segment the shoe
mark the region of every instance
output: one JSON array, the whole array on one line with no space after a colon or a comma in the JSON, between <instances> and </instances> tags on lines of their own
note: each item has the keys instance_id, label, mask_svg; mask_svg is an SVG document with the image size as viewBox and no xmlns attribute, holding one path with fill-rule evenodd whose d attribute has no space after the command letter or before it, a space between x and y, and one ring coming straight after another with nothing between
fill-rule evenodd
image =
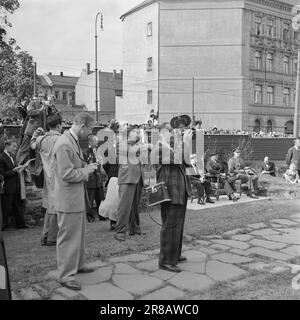
<instances>
[{"instance_id":1,"label":"shoe","mask_svg":"<svg viewBox=\"0 0 300 320\"><path fill-rule=\"evenodd\" d=\"M187 258L185 256L181 256L178 258L178 262L183 262L187 261Z\"/></svg>"},{"instance_id":2,"label":"shoe","mask_svg":"<svg viewBox=\"0 0 300 320\"><path fill-rule=\"evenodd\" d=\"M206 201L206 203L214 204L215 202L209 198L207 198Z\"/></svg>"},{"instance_id":3,"label":"shoe","mask_svg":"<svg viewBox=\"0 0 300 320\"><path fill-rule=\"evenodd\" d=\"M74 280L70 280L72 281L60 282L60 283L62 286L67 288L71 290L78 291L82 290L81 289L81 285L77 282Z\"/></svg>"},{"instance_id":4,"label":"shoe","mask_svg":"<svg viewBox=\"0 0 300 320\"><path fill-rule=\"evenodd\" d=\"M46 244L46 246L56 246L57 243L56 242L52 242L48 241Z\"/></svg>"},{"instance_id":5,"label":"shoe","mask_svg":"<svg viewBox=\"0 0 300 320\"><path fill-rule=\"evenodd\" d=\"M77 271L79 272L76 273L81 274L85 274L92 273L96 270L95 269L87 267L85 267L83 268Z\"/></svg>"},{"instance_id":6,"label":"shoe","mask_svg":"<svg viewBox=\"0 0 300 320\"><path fill-rule=\"evenodd\" d=\"M250 194L249 197L253 199L258 199L258 197L256 195L252 194Z\"/></svg>"},{"instance_id":7,"label":"shoe","mask_svg":"<svg viewBox=\"0 0 300 320\"><path fill-rule=\"evenodd\" d=\"M110 231L111 231L115 230L116 224L116 222L111 221L110 224Z\"/></svg>"},{"instance_id":8,"label":"shoe","mask_svg":"<svg viewBox=\"0 0 300 320\"><path fill-rule=\"evenodd\" d=\"M241 198L234 196L232 197L230 196L229 200L234 201L232 202L236 202Z\"/></svg>"},{"instance_id":9,"label":"shoe","mask_svg":"<svg viewBox=\"0 0 300 320\"><path fill-rule=\"evenodd\" d=\"M201 205L205 205L205 202L201 199L199 199L197 203Z\"/></svg>"},{"instance_id":10,"label":"shoe","mask_svg":"<svg viewBox=\"0 0 300 320\"><path fill-rule=\"evenodd\" d=\"M122 242L126 240L126 238L125 234L119 234L121 233L115 235L115 239L119 241L123 241Z\"/></svg>"},{"instance_id":11,"label":"shoe","mask_svg":"<svg viewBox=\"0 0 300 320\"><path fill-rule=\"evenodd\" d=\"M180 273L182 270L176 266L174 265L160 264L159 267L160 269L165 270L171 272Z\"/></svg>"}]
</instances>

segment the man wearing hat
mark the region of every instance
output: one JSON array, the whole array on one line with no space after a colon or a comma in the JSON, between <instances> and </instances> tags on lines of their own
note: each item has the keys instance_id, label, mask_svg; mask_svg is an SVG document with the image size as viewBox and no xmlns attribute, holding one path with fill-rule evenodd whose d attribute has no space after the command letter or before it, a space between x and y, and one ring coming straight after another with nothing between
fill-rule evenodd
<instances>
[{"instance_id":1,"label":"man wearing hat","mask_svg":"<svg viewBox=\"0 0 300 320\"><path fill-rule=\"evenodd\" d=\"M230 201L231 199L234 203L235 202L239 200L239 198L235 196L234 191L226 178L226 174L223 173L223 167L218 161L218 155L217 151L212 151L210 154L211 159L207 162L206 166L206 170L211 176L212 174L212 179L216 179L218 175L219 177L219 182L225 190L226 193L229 198Z\"/></svg>"},{"instance_id":2,"label":"man wearing hat","mask_svg":"<svg viewBox=\"0 0 300 320\"><path fill-rule=\"evenodd\" d=\"M230 182L233 182L237 180L241 180L241 183L247 183L249 192L248 196L252 198L258 198L255 196L258 192L258 177L254 172L253 170L245 166L244 160L241 157L241 149L237 148L232 152L234 152L234 156L229 160L228 165L228 170L229 174L231 177L229 178ZM253 193L255 194L254 196Z\"/></svg>"}]
</instances>

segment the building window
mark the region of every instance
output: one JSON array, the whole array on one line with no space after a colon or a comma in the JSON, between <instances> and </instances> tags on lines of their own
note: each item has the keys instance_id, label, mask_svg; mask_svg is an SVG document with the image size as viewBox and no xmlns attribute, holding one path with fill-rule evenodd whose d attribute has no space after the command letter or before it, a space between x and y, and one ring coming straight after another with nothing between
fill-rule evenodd
<instances>
[{"instance_id":1,"label":"building window","mask_svg":"<svg viewBox=\"0 0 300 320\"><path fill-rule=\"evenodd\" d=\"M289 107L290 105L290 89L288 88L284 88L283 91L283 103L285 107Z\"/></svg>"},{"instance_id":2,"label":"building window","mask_svg":"<svg viewBox=\"0 0 300 320\"><path fill-rule=\"evenodd\" d=\"M274 103L274 87L270 86L268 86L267 89L267 102L269 105L273 105Z\"/></svg>"},{"instance_id":3,"label":"building window","mask_svg":"<svg viewBox=\"0 0 300 320\"><path fill-rule=\"evenodd\" d=\"M67 92L63 92L62 95L62 99L63 101L67 101Z\"/></svg>"},{"instance_id":4,"label":"building window","mask_svg":"<svg viewBox=\"0 0 300 320\"><path fill-rule=\"evenodd\" d=\"M148 90L147 93L147 104L152 104L153 100L153 91L152 90Z\"/></svg>"},{"instance_id":5,"label":"building window","mask_svg":"<svg viewBox=\"0 0 300 320\"><path fill-rule=\"evenodd\" d=\"M59 100L59 91L55 91L54 95L55 95L56 100Z\"/></svg>"},{"instance_id":6,"label":"building window","mask_svg":"<svg viewBox=\"0 0 300 320\"><path fill-rule=\"evenodd\" d=\"M289 63L290 59L289 56L284 56L283 63L284 73L287 73L288 75L289 71Z\"/></svg>"},{"instance_id":7,"label":"building window","mask_svg":"<svg viewBox=\"0 0 300 320\"><path fill-rule=\"evenodd\" d=\"M273 132L273 124L271 120L268 120L267 123L266 129L267 133Z\"/></svg>"},{"instance_id":8,"label":"building window","mask_svg":"<svg viewBox=\"0 0 300 320\"><path fill-rule=\"evenodd\" d=\"M259 17L255 17L255 34L257 35L261 35L262 33L262 19Z\"/></svg>"},{"instance_id":9,"label":"building window","mask_svg":"<svg viewBox=\"0 0 300 320\"><path fill-rule=\"evenodd\" d=\"M260 70L261 68L262 62L261 64L262 60L262 56L260 51L256 51L255 54L255 69L256 69Z\"/></svg>"},{"instance_id":10,"label":"building window","mask_svg":"<svg viewBox=\"0 0 300 320\"><path fill-rule=\"evenodd\" d=\"M294 72L297 73L298 62L298 58L295 57L294 60Z\"/></svg>"},{"instance_id":11,"label":"building window","mask_svg":"<svg viewBox=\"0 0 300 320\"><path fill-rule=\"evenodd\" d=\"M268 53L267 56L266 65L267 71L273 71L273 55L272 53Z\"/></svg>"},{"instance_id":12,"label":"building window","mask_svg":"<svg viewBox=\"0 0 300 320\"><path fill-rule=\"evenodd\" d=\"M285 125L285 134L292 135L294 130L293 129L294 124L292 120L288 121Z\"/></svg>"},{"instance_id":13,"label":"building window","mask_svg":"<svg viewBox=\"0 0 300 320\"><path fill-rule=\"evenodd\" d=\"M259 131L260 133L261 125L260 120L258 119L256 119L255 122L253 129L253 131L258 133Z\"/></svg>"},{"instance_id":14,"label":"building window","mask_svg":"<svg viewBox=\"0 0 300 320\"><path fill-rule=\"evenodd\" d=\"M274 35L274 29L273 22L274 24L273 20L269 20L267 21L266 30L266 35L269 37L273 37Z\"/></svg>"},{"instance_id":15,"label":"building window","mask_svg":"<svg viewBox=\"0 0 300 320\"><path fill-rule=\"evenodd\" d=\"M147 24L147 36L150 37L152 36L152 22L151 22Z\"/></svg>"},{"instance_id":16,"label":"building window","mask_svg":"<svg viewBox=\"0 0 300 320\"><path fill-rule=\"evenodd\" d=\"M285 23L284 22L283 29L283 39L284 41L288 41L289 39L289 25Z\"/></svg>"},{"instance_id":17,"label":"building window","mask_svg":"<svg viewBox=\"0 0 300 320\"><path fill-rule=\"evenodd\" d=\"M153 70L153 58L151 57L150 56L147 60L147 71L149 72Z\"/></svg>"},{"instance_id":18,"label":"building window","mask_svg":"<svg viewBox=\"0 0 300 320\"><path fill-rule=\"evenodd\" d=\"M262 86L260 85L256 85L254 91L254 102L257 104L262 104Z\"/></svg>"}]
</instances>

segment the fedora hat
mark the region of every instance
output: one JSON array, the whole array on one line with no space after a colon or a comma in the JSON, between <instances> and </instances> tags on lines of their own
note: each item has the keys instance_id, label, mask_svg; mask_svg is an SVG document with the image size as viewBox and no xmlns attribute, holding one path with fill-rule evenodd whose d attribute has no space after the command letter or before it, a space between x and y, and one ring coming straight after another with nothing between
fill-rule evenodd
<instances>
[{"instance_id":1,"label":"fedora hat","mask_svg":"<svg viewBox=\"0 0 300 320\"><path fill-rule=\"evenodd\" d=\"M177 129L178 128L182 125L185 127L188 127L191 123L191 118L187 115L181 115L173 118L170 122L171 125L173 129Z\"/></svg>"}]
</instances>

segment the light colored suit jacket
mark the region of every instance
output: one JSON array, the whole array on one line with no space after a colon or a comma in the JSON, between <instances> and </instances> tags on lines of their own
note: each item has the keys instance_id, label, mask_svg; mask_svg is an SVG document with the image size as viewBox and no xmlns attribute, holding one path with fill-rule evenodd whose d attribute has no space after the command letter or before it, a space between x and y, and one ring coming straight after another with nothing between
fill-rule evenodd
<instances>
[{"instance_id":1,"label":"light colored suit jacket","mask_svg":"<svg viewBox=\"0 0 300 320\"><path fill-rule=\"evenodd\" d=\"M70 213L78 213L86 210L85 201L85 193L84 182L88 181L89 174L85 166L83 155L78 143L67 130L62 136L58 138L55 144L53 152L53 161L54 189L55 209L57 212Z\"/></svg>"}]
</instances>

